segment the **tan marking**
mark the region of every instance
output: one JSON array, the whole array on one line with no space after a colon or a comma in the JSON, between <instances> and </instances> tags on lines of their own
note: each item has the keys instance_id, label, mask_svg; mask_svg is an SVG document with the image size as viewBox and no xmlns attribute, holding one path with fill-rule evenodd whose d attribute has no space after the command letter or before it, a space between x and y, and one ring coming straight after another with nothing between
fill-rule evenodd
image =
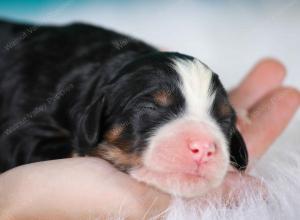
<instances>
[{"instance_id":1,"label":"tan marking","mask_svg":"<svg viewBox=\"0 0 300 220\"><path fill-rule=\"evenodd\" d=\"M154 101L158 104L162 106L167 106L171 104L172 102L172 97L170 92L168 91L161 90L157 92L156 92L153 97L154 97Z\"/></svg>"},{"instance_id":2,"label":"tan marking","mask_svg":"<svg viewBox=\"0 0 300 220\"><path fill-rule=\"evenodd\" d=\"M118 167L129 167L138 166L140 163L141 165L141 159L139 155L127 153L116 147L108 144L100 144L100 146L99 144L94 152L92 152L92 156L100 157L111 162Z\"/></svg>"},{"instance_id":3,"label":"tan marking","mask_svg":"<svg viewBox=\"0 0 300 220\"><path fill-rule=\"evenodd\" d=\"M223 104L219 106L219 110L221 115L223 116L227 116L231 113L231 109L230 105L226 104Z\"/></svg>"},{"instance_id":4,"label":"tan marking","mask_svg":"<svg viewBox=\"0 0 300 220\"><path fill-rule=\"evenodd\" d=\"M80 157L78 153L77 152L73 152L71 155L71 158L78 157Z\"/></svg>"},{"instance_id":5,"label":"tan marking","mask_svg":"<svg viewBox=\"0 0 300 220\"><path fill-rule=\"evenodd\" d=\"M125 126L123 125L118 125L114 127L107 132L105 133L104 138L108 143L112 143L119 139L119 137L120 137L122 133L125 128Z\"/></svg>"}]
</instances>

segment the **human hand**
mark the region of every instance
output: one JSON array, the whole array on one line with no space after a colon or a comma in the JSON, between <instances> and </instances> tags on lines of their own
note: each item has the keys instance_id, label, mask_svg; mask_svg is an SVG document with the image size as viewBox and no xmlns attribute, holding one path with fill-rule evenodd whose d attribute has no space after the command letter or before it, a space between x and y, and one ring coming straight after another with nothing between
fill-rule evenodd
<instances>
[{"instance_id":1,"label":"human hand","mask_svg":"<svg viewBox=\"0 0 300 220\"><path fill-rule=\"evenodd\" d=\"M237 87L229 93L231 102L238 114L238 128L242 134L247 146L249 157L249 165L245 175L241 175L237 172L229 172L222 185L216 191L219 197L221 196L226 203L236 203L235 199L240 200L239 193L242 193L244 187L255 186L258 193L266 194L266 190L262 182L253 177L247 175L256 160L260 159L279 135L280 135L294 114L298 110L300 103L300 93L296 89L283 86L282 83L286 74L284 66L277 61L270 59L266 59L257 64L254 68ZM215 197L215 192L211 194Z\"/></svg>"},{"instance_id":2,"label":"human hand","mask_svg":"<svg viewBox=\"0 0 300 220\"><path fill-rule=\"evenodd\" d=\"M151 187L145 185L134 180L126 174L117 170L105 161L97 158L87 157L74 158L34 163L18 167L0 175L0 219L4 220L23 219L21 220L52 219L76 220L83 219L113 219L122 216L128 219L148 219L149 217L161 212L168 206L170 197L167 195Z\"/></svg>"},{"instance_id":3,"label":"human hand","mask_svg":"<svg viewBox=\"0 0 300 220\"><path fill-rule=\"evenodd\" d=\"M91 158L74 158L37 163L19 167L0 175L0 210L6 210L0 213L0 219L98 219L102 219L109 216L123 215L131 219L144 219L159 213L168 207L170 199L168 195L144 184L137 182L124 173L118 171L103 160ZM281 86L286 71L278 62L271 60L266 60L258 64L239 86L230 93L231 100L236 109L242 109L249 112L247 120L240 118L238 124L248 146L250 162L261 157L266 150L287 124L299 106L299 91ZM240 177L239 173L229 173L224 183L218 188L225 201L229 194L233 190L231 182L239 180L256 181L248 176ZM270 126L270 120L274 125Z\"/></svg>"},{"instance_id":4,"label":"human hand","mask_svg":"<svg viewBox=\"0 0 300 220\"><path fill-rule=\"evenodd\" d=\"M288 124L294 114L298 110L300 103L300 93L297 89L283 86L282 83L286 75L286 71L283 65L277 61L272 59L265 59L256 65L253 69L237 87L230 92L230 98L231 102L238 114L238 127L242 134L245 140L249 154L250 160L250 168L252 163L263 155Z\"/></svg>"}]
</instances>

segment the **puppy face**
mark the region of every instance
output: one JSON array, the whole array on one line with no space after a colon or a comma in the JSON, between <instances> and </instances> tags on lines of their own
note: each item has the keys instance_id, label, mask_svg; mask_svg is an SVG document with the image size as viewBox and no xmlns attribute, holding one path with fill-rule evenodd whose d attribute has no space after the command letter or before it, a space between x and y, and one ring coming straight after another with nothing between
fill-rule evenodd
<instances>
[{"instance_id":1,"label":"puppy face","mask_svg":"<svg viewBox=\"0 0 300 220\"><path fill-rule=\"evenodd\" d=\"M88 121L89 131L93 127L98 126L98 146L92 149L88 154L100 157L110 162L119 169L126 172L137 180L145 182L171 194L187 197L199 196L220 185L229 168L230 164L241 170L245 169L247 162L247 151L242 138L235 127L236 118L235 113L228 100L226 93L217 76L211 70L198 60L191 57L175 53L157 53L140 59L130 64L122 70L121 74L115 78L103 97L89 114L93 119Z\"/></svg>"}]
</instances>

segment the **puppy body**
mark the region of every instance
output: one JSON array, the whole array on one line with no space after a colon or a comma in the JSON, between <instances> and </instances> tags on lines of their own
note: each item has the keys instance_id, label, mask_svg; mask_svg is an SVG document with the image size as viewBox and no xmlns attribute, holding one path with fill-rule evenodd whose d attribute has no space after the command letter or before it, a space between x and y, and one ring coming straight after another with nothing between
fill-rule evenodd
<instances>
[{"instance_id":1,"label":"puppy body","mask_svg":"<svg viewBox=\"0 0 300 220\"><path fill-rule=\"evenodd\" d=\"M111 31L82 24L75 24L64 27L38 27L36 31L9 49L5 49L6 45L20 37L30 26L1 22L0 27L0 44L2 48L0 58L1 128L0 157L1 165L1 171L23 164L38 161L70 157L76 147L74 143L76 124L87 106L89 106L104 87L119 74L119 70L129 62L146 53L154 52L155 49L143 43ZM126 42L123 49L119 47L119 43ZM77 149L82 156L85 150ZM60 96L61 92L65 94Z\"/></svg>"},{"instance_id":2,"label":"puppy body","mask_svg":"<svg viewBox=\"0 0 300 220\"><path fill-rule=\"evenodd\" d=\"M247 161L247 152L242 139L235 127L235 114L229 103L225 92L216 74L195 58L177 53L160 52L155 48L135 39L105 29L83 24L76 24L60 27L41 26L36 27L2 21L0 25L0 45L2 49L0 56L0 104L1 108L0 173L19 165L39 161L71 157L75 154L81 156L88 155L100 157L110 162L119 169L130 174L135 178L153 185L167 192L189 197L202 194L211 188L219 185L227 171L230 161L239 169L245 168ZM33 30L29 35L28 30Z\"/></svg>"}]
</instances>

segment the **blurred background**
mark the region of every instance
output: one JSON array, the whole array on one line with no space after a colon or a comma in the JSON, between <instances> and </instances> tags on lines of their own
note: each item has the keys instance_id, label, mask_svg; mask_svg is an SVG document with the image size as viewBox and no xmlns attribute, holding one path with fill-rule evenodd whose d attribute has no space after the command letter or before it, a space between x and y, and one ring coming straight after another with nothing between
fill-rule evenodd
<instances>
[{"instance_id":1,"label":"blurred background","mask_svg":"<svg viewBox=\"0 0 300 220\"><path fill-rule=\"evenodd\" d=\"M5 1L1 0L0 5L0 17L30 22L63 24L75 21L82 21L99 25L114 29L142 39L159 47L189 54L198 58L204 62L220 75L226 87L233 87L255 62L264 57L275 57L285 63L289 72L287 83L300 88L300 0L244 0L204 0L200 1L178 0L159 0L143 1L133 0L129 1L121 0L87 0L83 1L77 0L11 0Z\"/></svg>"}]
</instances>

